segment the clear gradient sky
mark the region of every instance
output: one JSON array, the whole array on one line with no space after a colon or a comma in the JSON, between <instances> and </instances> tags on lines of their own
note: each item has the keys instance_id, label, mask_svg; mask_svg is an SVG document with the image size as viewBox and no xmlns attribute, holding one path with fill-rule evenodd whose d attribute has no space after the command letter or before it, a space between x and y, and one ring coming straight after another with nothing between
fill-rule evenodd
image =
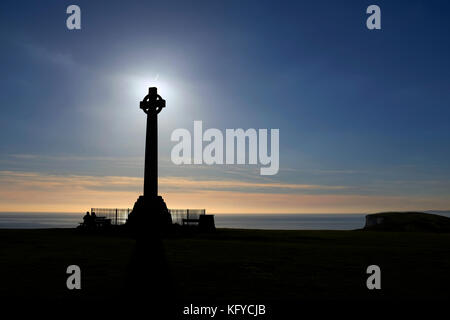
<instances>
[{"instance_id":1,"label":"clear gradient sky","mask_svg":"<svg viewBox=\"0 0 450 320\"><path fill-rule=\"evenodd\" d=\"M449 1L245 1L1 1L0 6L1 41L0 60L0 211L34 211L81 212L93 207L131 207L142 190L145 129L145 117L138 105L150 86L157 86L168 105L159 115L160 191L170 208L206 208L208 212L364 213L386 210L450 209L450 26ZM177 128L193 129L193 120L202 120L204 128L280 128L280 172L274 176L259 176L259 166L191 165L176 166L170 162L170 134ZM382 30L370 31L365 27L366 7L371 4L380 5L382 13ZM71 4L80 5L82 14L82 31L69 31L66 27L66 7Z\"/></svg>"}]
</instances>

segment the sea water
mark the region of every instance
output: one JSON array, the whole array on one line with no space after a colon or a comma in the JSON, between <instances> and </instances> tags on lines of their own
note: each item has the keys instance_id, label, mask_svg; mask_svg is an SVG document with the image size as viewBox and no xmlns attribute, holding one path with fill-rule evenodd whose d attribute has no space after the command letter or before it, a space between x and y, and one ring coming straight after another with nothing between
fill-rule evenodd
<instances>
[{"instance_id":1,"label":"sea water","mask_svg":"<svg viewBox=\"0 0 450 320\"><path fill-rule=\"evenodd\" d=\"M364 227L366 213L362 214L215 214L215 223L217 228L269 229L294 230L349 230L360 229ZM84 213L9 213L5 212L0 214L0 228L75 228L82 220ZM450 212L439 212L439 214L450 217Z\"/></svg>"}]
</instances>

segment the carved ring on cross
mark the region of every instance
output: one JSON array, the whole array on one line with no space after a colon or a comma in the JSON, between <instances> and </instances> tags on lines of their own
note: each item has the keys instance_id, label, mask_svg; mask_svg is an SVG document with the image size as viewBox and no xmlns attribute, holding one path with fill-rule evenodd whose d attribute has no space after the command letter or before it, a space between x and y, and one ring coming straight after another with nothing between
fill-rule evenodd
<instances>
[{"instance_id":1,"label":"carved ring on cross","mask_svg":"<svg viewBox=\"0 0 450 320\"><path fill-rule=\"evenodd\" d=\"M157 88L155 87L151 87L150 89L149 87L149 92L143 99L140 103L140 107L147 115L150 111L150 113L157 114L165 107L166 103L166 101L158 94L157 93Z\"/></svg>"}]
</instances>

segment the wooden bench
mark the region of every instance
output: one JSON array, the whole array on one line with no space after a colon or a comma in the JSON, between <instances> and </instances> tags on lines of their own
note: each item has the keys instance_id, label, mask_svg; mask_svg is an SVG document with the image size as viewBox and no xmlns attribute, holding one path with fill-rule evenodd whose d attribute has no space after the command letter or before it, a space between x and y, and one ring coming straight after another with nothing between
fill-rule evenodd
<instances>
[{"instance_id":1,"label":"wooden bench","mask_svg":"<svg viewBox=\"0 0 450 320\"><path fill-rule=\"evenodd\" d=\"M111 219L107 219L106 217L96 217L95 219L95 223L96 227L101 229L102 228L107 227L111 225Z\"/></svg>"},{"instance_id":2,"label":"wooden bench","mask_svg":"<svg viewBox=\"0 0 450 320\"><path fill-rule=\"evenodd\" d=\"M183 225L197 224L198 226L199 220L200 219L193 219L187 218L183 218L182 221L182 225Z\"/></svg>"},{"instance_id":3,"label":"wooden bench","mask_svg":"<svg viewBox=\"0 0 450 320\"><path fill-rule=\"evenodd\" d=\"M90 228L95 227L92 229L103 229L111 226L111 219L107 219L106 217L96 217L93 225L88 224L90 223L83 222L79 223L79 228L89 229Z\"/></svg>"}]
</instances>

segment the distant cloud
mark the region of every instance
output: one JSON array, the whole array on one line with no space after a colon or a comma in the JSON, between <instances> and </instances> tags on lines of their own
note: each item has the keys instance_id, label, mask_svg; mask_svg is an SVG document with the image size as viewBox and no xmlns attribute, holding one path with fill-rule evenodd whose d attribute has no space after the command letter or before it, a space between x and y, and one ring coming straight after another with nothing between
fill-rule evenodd
<instances>
[{"instance_id":1,"label":"distant cloud","mask_svg":"<svg viewBox=\"0 0 450 320\"><path fill-rule=\"evenodd\" d=\"M45 174L30 172L0 171L0 186L8 186L20 185L24 187L32 189L36 188L45 189L51 191L56 188L85 189L111 190L128 191L138 190L142 185L144 179L136 177L114 176L91 176ZM173 189L183 189L187 191L198 190L225 190L245 188L249 190L270 188L268 189L318 190L336 190L347 189L347 187L341 186L329 186L298 184L278 183L265 183L247 182L236 180L203 180L181 177L159 177L159 187L169 191Z\"/></svg>"},{"instance_id":2,"label":"distant cloud","mask_svg":"<svg viewBox=\"0 0 450 320\"><path fill-rule=\"evenodd\" d=\"M13 158L20 159L30 160L57 161L94 161L117 162L143 162L142 157L118 157L96 156L88 156L66 155L52 155L30 154L10 154L9 156Z\"/></svg>"},{"instance_id":3,"label":"distant cloud","mask_svg":"<svg viewBox=\"0 0 450 320\"><path fill-rule=\"evenodd\" d=\"M48 63L67 68L72 68L77 66L71 55L59 52L55 52L48 49L42 46L36 44L28 43L20 43L20 47L21 46L33 57Z\"/></svg>"},{"instance_id":4,"label":"distant cloud","mask_svg":"<svg viewBox=\"0 0 450 320\"><path fill-rule=\"evenodd\" d=\"M214 180L198 180L176 177L161 177L160 182L160 191L171 208L206 208L208 212L239 213L302 213L371 212L389 210L400 210L441 209L450 207L450 200L445 198L343 194L301 194L301 190L339 190L343 186L329 186L274 183L256 183L231 180L226 181ZM90 176L45 174L30 172L0 171L0 211L82 212L92 207L116 207L131 208L142 191L142 178L118 176ZM293 190L298 192L288 192Z\"/></svg>"},{"instance_id":5,"label":"distant cloud","mask_svg":"<svg viewBox=\"0 0 450 320\"><path fill-rule=\"evenodd\" d=\"M181 177L163 177L158 180L163 187L175 188L202 189L208 190L213 189L230 189L237 188L260 189L268 188L273 189L310 190L337 190L348 189L348 187L342 186L313 185L305 184L276 183L274 182L248 182L237 180L203 180L189 179Z\"/></svg>"}]
</instances>

